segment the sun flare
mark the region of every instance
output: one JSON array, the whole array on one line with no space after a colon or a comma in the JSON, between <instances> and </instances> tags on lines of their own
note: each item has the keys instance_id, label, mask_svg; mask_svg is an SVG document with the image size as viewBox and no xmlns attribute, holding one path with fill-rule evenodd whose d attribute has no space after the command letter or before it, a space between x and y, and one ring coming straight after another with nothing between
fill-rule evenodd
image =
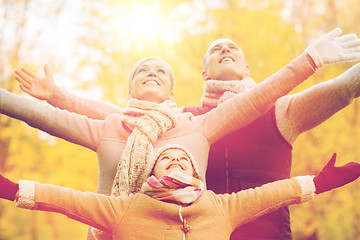
<instances>
[{"instance_id":1,"label":"sun flare","mask_svg":"<svg viewBox=\"0 0 360 240\"><path fill-rule=\"evenodd\" d=\"M131 27L134 37L146 37L150 38L151 37L158 36L161 32L163 29L164 25L164 21L160 18L158 13L157 12L155 7L148 7L140 5L135 5L132 13L129 19L129 24Z\"/></svg>"},{"instance_id":2,"label":"sun flare","mask_svg":"<svg viewBox=\"0 0 360 240\"><path fill-rule=\"evenodd\" d=\"M114 11L116 12L113 19L113 22L118 32L119 37L124 38L124 37L134 39L143 38L150 39L159 38L164 30L165 28L165 20L161 16L157 9L156 5L147 6L138 4L134 4L126 10L122 9L119 11Z\"/></svg>"}]
</instances>

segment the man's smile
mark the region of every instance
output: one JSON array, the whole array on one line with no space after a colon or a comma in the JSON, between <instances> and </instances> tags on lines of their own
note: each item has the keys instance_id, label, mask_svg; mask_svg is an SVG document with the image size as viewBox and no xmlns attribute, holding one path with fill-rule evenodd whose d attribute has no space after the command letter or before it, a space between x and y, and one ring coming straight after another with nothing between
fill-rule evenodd
<instances>
[{"instance_id":1,"label":"man's smile","mask_svg":"<svg viewBox=\"0 0 360 240\"><path fill-rule=\"evenodd\" d=\"M231 57L227 56L226 56L222 58L221 58L219 62L219 63L234 62L236 61Z\"/></svg>"}]
</instances>

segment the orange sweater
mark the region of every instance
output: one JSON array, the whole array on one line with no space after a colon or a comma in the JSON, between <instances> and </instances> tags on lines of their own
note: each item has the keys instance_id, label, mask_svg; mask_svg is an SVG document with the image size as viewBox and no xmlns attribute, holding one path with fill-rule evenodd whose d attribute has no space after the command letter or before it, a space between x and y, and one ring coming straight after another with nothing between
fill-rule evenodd
<instances>
[{"instance_id":1,"label":"orange sweater","mask_svg":"<svg viewBox=\"0 0 360 240\"><path fill-rule=\"evenodd\" d=\"M312 176L303 176L270 183L254 189L246 190L231 194L217 195L211 191L207 191L195 202L186 206L156 200L144 194L140 193L126 197L113 197L87 192L80 192L67 188L46 184L42 184L29 181L20 181L20 196L16 206L29 209L56 212L66 215L71 218L105 231L111 232L114 240L138 239L157 240L163 239L180 240L184 238L189 240L210 239L229 239L231 233L235 228L256 218L284 206L303 202L312 199L314 195L315 188ZM190 230L185 235L184 224Z\"/></svg>"}]
</instances>

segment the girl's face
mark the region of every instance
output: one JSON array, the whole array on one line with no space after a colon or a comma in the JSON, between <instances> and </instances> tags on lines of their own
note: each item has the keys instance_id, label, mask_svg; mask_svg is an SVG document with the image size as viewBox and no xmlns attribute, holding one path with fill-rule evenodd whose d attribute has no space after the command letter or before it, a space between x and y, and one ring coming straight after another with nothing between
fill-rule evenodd
<instances>
[{"instance_id":1,"label":"girl's face","mask_svg":"<svg viewBox=\"0 0 360 240\"><path fill-rule=\"evenodd\" d=\"M189 176L193 176L193 167L191 161L191 160L187 154L183 151L179 149L168 149L163 152L158 158L155 166L153 172L155 177L159 179L160 178L174 171L179 171Z\"/></svg>"},{"instance_id":2,"label":"girl's face","mask_svg":"<svg viewBox=\"0 0 360 240\"><path fill-rule=\"evenodd\" d=\"M130 97L138 99L152 102L157 103L161 103L167 100L173 100L173 96L171 83L169 70L161 61L155 60L148 60L140 65L136 70L132 81L132 85L129 93Z\"/></svg>"}]
</instances>

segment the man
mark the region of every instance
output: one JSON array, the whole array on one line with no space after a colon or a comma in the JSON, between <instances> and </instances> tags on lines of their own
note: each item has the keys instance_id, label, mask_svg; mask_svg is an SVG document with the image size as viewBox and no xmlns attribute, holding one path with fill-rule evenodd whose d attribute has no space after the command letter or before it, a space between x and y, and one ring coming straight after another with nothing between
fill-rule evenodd
<instances>
[{"instance_id":1,"label":"man","mask_svg":"<svg viewBox=\"0 0 360 240\"><path fill-rule=\"evenodd\" d=\"M347 72L332 80L318 84L306 90L292 96L288 95L278 99L274 107L263 116L248 126L227 136L211 146L207 172L207 188L219 194L236 192L244 189L251 188L273 181L290 177L292 158L292 145L300 134L315 127L352 102L352 100L360 95L360 66L356 66L353 73ZM182 110L191 112L195 115L206 113L236 93L241 93L257 84L249 77L250 71L243 53L238 45L228 39L220 39L213 42L204 56L203 67L203 77L205 81L205 91L202 100L202 106L187 106ZM289 209L285 207L258 219L237 229L232 235L231 239L278 239L292 239L290 224ZM359 41L355 35L351 35L355 42ZM338 30L331 32L336 35ZM320 60L316 65L321 66Z\"/></svg>"}]
</instances>

